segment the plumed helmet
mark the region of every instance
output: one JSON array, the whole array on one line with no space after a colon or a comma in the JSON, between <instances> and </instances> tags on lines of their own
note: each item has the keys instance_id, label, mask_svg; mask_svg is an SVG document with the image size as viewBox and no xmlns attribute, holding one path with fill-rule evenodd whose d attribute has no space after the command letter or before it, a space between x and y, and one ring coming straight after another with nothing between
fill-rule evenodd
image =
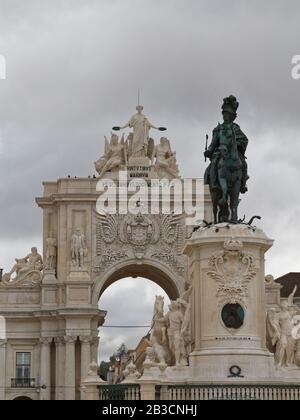
<instances>
[{"instance_id":1,"label":"plumed helmet","mask_svg":"<svg viewBox=\"0 0 300 420\"><path fill-rule=\"evenodd\" d=\"M230 96L223 99L222 111L224 112L225 111L229 112L235 115L239 106L239 102L237 100L235 96L231 95Z\"/></svg>"}]
</instances>

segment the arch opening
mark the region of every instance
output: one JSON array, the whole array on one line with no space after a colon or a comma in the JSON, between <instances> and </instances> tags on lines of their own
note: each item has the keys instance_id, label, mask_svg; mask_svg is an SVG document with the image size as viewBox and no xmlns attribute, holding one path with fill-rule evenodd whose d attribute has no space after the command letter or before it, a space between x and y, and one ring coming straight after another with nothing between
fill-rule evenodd
<instances>
[{"instance_id":1,"label":"arch opening","mask_svg":"<svg viewBox=\"0 0 300 420\"><path fill-rule=\"evenodd\" d=\"M133 278L142 278L147 279L155 283L163 289L171 300L176 300L184 289L183 279L176 276L171 271L167 271L165 267L162 267L158 264L144 262L140 264L129 262L116 267L110 272L100 278L95 280L96 286L93 295L93 303L97 304L105 290L114 283L122 279Z\"/></svg>"},{"instance_id":2,"label":"arch opening","mask_svg":"<svg viewBox=\"0 0 300 420\"><path fill-rule=\"evenodd\" d=\"M100 374L103 379L107 380L111 383L116 383L121 380L125 368L130 358L134 360L138 369L140 369L145 358L145 350L150 344L150 333L155 301L157 295L164 296L164 311L167 313L170 300L169 294L162 287L152 280L138 275L138 271L136 271L136 278L116 278L121 276L121 272L108 283L106 283L99 300L99 307L108 312L103 326L99 328L100 338L98 353L98 361L100 365ZM122 356L116 356L115 360L111 362L112 356L117 353L124 343L126 351ZM176 298L175 294L170 295ZM168 290L170 294L170 287Z\"/></svg>"}]
</instances>

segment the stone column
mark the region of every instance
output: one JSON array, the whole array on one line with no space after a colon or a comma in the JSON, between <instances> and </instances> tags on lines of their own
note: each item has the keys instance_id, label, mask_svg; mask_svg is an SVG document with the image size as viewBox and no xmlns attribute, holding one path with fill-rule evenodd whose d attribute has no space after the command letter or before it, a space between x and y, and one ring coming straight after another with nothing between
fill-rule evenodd
<instances>
[{"instance_id":1,"label":"stone column","mask_svg":"<svg viewBox=\"0 0 300 420\"><path fill-rule=\"evenodd\" d=\"M99 337L93 337L91 344L91 361L97 363L98 361L98 351L99 341Z\"/></svg>"},{"instance_id":2,"label":"stone column","mask_svg":"<svg viewBox=\"0 0 300 420\"><path fill-rule=\"evenodd\" d=\"M64 341L63 337L57 337L55 338L56 350L56 382L55 399L58 400L63 400L64 398L64 383L65 361L65 354Z\"/></svg>"},{"instance_id":3,"label":"stone column","mask_svg":"<svg viewBox=\"0 0 300 420\"><path fill-rule=\"evenodd\" d=\"M91 362L91 347L92 337L90 336L80 336L81 346L81 382L83 381L87 378L90 364Z\"/></svg>"},{"instance_id":4,"label":"stone column","mask_svg":"<svg viewBox=\"0 0 300 420\"><path fill-rule=\"evenodd\" d=\"M5 400L6 398L5 393L6 373L6 352L7 340L3 339L0 339L0 400Z\"/></svg>"},{"instance_id":5,"label":"stone column","mask_svg":"<svg viewBox=\"0 0 300 420\"><path fill-rule=\"evenodd\" d=\"M51 374L51 368L50 345L53 338L48 338L42 337L40 340L40 396L40 400L50 400L50 396L51 390L50 386Z\"/></svg>"},{"instance_id":6,"label":"stone column","mask_svg":"<svg viewBox=\"0 0 300 420\"><path fill-rule=\"evenodd\" d=\"M75 400L75 344L77 337L73 336L64 336L65 346L65 400Z\"/></svg>"}]
</instances>

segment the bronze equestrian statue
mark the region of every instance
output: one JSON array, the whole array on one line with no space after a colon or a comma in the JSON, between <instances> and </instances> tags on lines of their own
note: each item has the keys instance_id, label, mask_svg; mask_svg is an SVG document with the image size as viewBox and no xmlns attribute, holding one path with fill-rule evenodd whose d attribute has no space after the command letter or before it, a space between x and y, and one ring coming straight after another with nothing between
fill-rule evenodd
<instances>
[{"instance_id":1,"label":"bronze equestrian statue","mask_svg":"<svg viewBox=\"0 0 300 420\"><path fill-rule=\"evenodd\" d=\"M239 104L234 96L232 95L223 100L222 113L224 122L220 124L213 130L212 141L210 145L204 153L205 157L212 161L206 170L204 178L204 183L209 185L213 206L215 224L225 222L238 223L238 215L239 195L247 192L247 180L249 179L245 153L248 145L248 139L237 124L234 122L237 116L237 111Z\"/></svg>"}]
</instances>

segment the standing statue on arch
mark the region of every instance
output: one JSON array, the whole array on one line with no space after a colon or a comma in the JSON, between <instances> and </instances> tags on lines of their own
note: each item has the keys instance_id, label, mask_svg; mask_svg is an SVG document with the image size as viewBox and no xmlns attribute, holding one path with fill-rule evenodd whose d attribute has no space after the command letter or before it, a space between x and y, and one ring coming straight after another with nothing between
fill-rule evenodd
<instances>
[{"instance_id":1,"label":"standing statue on arch","mask_svg":"<svg viewBox=\"0 0 300 420\"><path fill-rule=\"evenodd\" d=\"M224 99L222 107L223 123L218 125L213 131L212 141L210 145L204 153L205 158L209 158L212 161L206 170L204 178L204 183L209 185L213 205L214 217L214 223L220 223L225 222L238 223L238 215L239 195L247 192L247 180L249 179L245 153L248 145L248 139L237 124L234 122L237 116L237 111L239 104L235 96L231 95Z\"/></svg>"},{"instance_id":2,"label":"standing statue on arch","mask_svg":"<svg viewBox=\"0 0 300 420\"><path fill-rule=\"evenodd\" d=\"M149 136L150 129L155 129L160 131L164 131L167 129L164 127L157 127L153 125L143 113L144 108L141 104L136 107L137 113L131 117L128 123L121 127L117 126L113 127L113 130L122 130L128 127L133 129L133 135L131 140L130 155L129 157L138 158L148 157L150 159L152 158L152 154L153 150L148 150L153 148L154 146L152 145L153 141Z\"/></svg>"}]
</instances>

